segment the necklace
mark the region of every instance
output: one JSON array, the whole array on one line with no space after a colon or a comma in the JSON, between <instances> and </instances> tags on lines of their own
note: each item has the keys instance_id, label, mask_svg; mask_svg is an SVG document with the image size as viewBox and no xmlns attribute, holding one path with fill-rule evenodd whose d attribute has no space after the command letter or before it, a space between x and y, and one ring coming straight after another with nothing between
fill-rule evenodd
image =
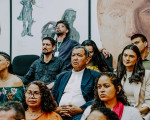
<instances>
[{"instance_id":1,"label":"necklace","mask_svg":"<svg viewBox=\"0 0 150 120\"><path fill-rule=\"evenodd\" d=\"M42 115L40 114L44 113L42 111L38 112L31 112L27 111L26 114L27 119L36 119Z\"/></svg>"}]
</instances>

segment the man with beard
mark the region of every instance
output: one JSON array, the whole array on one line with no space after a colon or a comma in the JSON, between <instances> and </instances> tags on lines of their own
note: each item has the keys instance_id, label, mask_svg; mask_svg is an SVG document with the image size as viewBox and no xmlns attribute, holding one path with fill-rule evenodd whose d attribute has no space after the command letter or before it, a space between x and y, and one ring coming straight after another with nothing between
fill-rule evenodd
<instances>
[{"instance_id":1,"label":"man with beard","mask_svg":"<svg viewBox=\"0 0 150 120\"><path fill-rule=\"evenodd\" d=\"M69 27L68 23L62 20L61 20L57 22L56 27L56 32L57 36L56 43L56 47L54 51L55 56L62 58L65 61L66 65L66 69L68 69L68 70L72 68L71 65L71 57L72 49L76 46L80 44L74 40L72 40L68 38L69 32Z\"/></svg>"},{"instance_id":2,"label":"man with beard","mask_svg":"<svg viewBox=\"0 0 150 120\"><path fill-rule=\"evenodd\" d=\"M24 77L23 81L26 86L29 82L36 80L36 81L39 80L45 83L46 85L47 83L48 88L51 89L53 87L55 79L56 79L56 75L60 73L64 70L64 64L63 60L57 57L54 57L53 55L53 51L55 48L55 41L54 39L49 37L45 37L44 39L43 37L42 44L42 54L40 58L38 60L34 61L30 68L28 72Z\"/></svg>"}]
</instances>

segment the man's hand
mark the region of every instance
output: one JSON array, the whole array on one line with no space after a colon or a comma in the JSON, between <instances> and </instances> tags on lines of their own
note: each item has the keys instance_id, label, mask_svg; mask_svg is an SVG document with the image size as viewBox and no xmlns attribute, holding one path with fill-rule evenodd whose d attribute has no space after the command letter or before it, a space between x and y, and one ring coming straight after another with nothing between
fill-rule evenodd
<instances>
[{"instance_id":1,"label":"man's hand","mask_svg":"<svg viewBox=\"0 0 150 120\"><path fill-rule=\"evenodd\" d=\"M105 58L108 59L106 58L110 57L110 54L104 47L101 51Z\"/></svg>"},{"instance_id":2,"label":"man's hand","mask_svg":"<svg viewBox=\"0 0 150 120\"><path fill-rule=\"evenodd\" d=\"M68 110L70 115L73 116L78 114L83 113L83 110L80 108L74 105L68 105L68 107L66 107L70 110Z\"/></svg>"},{"instance_id":3,"label":"man's hand","mask_svg":"<svg viewBox=\"0 0 150 120\"><path fill-rule=\"evenodd\" d=\"M56 112L62 116L71 117L78 114L83 113L83 110L80 108L74 105L63 105L59 107L54 111Z\"/></svg>"}]
</instances>

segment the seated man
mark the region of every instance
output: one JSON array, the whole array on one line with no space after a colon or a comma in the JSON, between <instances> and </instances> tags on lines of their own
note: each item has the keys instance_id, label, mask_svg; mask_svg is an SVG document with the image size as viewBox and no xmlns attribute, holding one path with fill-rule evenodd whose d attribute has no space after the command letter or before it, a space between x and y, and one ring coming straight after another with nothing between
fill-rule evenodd
<instances>
[{"instance_id":1,"label":"seated man","mask_svg":"<svg viewBox=\"0 0 150 120\"><path fill-rule=\"evenodd\" d=\"M53 87L55 79L56 79L56 75L60 73L64 70L65 64L64 66L64 61L61 59L57 57L54 57L53 55L53 51L55 48L55 42L53 38L49 37L45 37L44 39L43 37L42 44L42 53L41 58L40 58L33 62L33 63L30 68L28 72L24 77L23 81L25 85L26 85L33 81L38 80L39 80L45 83L46 85L47 83L48 88L51 89Z\"/></svg>"},{"instance_id":2,"label":"seated man","mask_svg":"<svg viewBox=\"0 0 150 120\"><path fill-rule=\"evenodd\" d=\"M8 101L10 102L3 103L0 107L0 120L22 120L20 119L24 120L25 118L25 111L22 104L20 102L16 101Z\"/></svg>"},{"instance_id":3,"label":"seated man","mask_svg":"<svg viewBox=\"0 0 150 120\"><path fill-rule=\"evenodd\" d=\"M71 61L73 69L72 71L69 71L62 73L56 77L55 85L54 86L52 90L52 92L54 96L56 101L59 106L56 110L56 112L60 114L62 116L63 120L80 120L80 118L83 112L86 108L88 106L92 103L92 99L94 98L94 90L93 92L94 86L94 82L98 75L100 75L100 73L89 69L86 69L86 65L89 61L90 60L88 56L89 56L88 50L85 47L81 46L77 46L73 48L73 49L71 57Z\"/></svg>"}]
</instances>

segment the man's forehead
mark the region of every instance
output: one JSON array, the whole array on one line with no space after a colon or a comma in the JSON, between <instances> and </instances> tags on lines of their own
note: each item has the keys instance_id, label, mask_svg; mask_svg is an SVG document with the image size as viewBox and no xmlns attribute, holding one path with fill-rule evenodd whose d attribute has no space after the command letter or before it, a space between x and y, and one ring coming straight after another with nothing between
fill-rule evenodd
<instances>
[{"instance_id":1,"label":"man's forehead","mask_svg":"<svg viewBox=\"0 0 150 120\"><path fill-rule=\"evenodd\" d=\"M84 54L85 52L83 48L79 48L75 49L71 52L74 53L79 53Z\"/></svg>"},{"instance_id":2,"label":"man's forehead","mask_svg":"<svg viewBox=\"0 0 150 120\"><path fill-rule=\"evenodd\" d=\"M139 41L142 41L142 38L140 37L138 37L131 40L132 43Z\"/></svg>"},{"instance_id":3,"label":"man's forehead","mask_svg":"<svg viewBox=\"0 0 150 120\"><path fill-rule=\"evenodd\" d=\"M57 26L64 26L66 25L62 23L58 23Z\"/></svg>"},{"instance_id":4,"label":"man's forehead","mask_svg":"<svg viewBox=\"0 0 150 120\"><path fill-rule=\"evenodd\" d=\"M15 116L16 114L14 110L11 110L7 111L0 111L0 120L13 120L15 119ZM6 119L4 119L4 118L5 118Z\"/></svg>"},{"instance_id":5,"label":"man's forehead","mask_svg":"<svg viewBox=\"0 0 150 120\"><path fill-rule=\"evenodd\" d=\"M41 42L46 43L44 42L48 43L46 42L50 43L50 40L46 39L45 39Z\"/></svg>"}]
</instances>

